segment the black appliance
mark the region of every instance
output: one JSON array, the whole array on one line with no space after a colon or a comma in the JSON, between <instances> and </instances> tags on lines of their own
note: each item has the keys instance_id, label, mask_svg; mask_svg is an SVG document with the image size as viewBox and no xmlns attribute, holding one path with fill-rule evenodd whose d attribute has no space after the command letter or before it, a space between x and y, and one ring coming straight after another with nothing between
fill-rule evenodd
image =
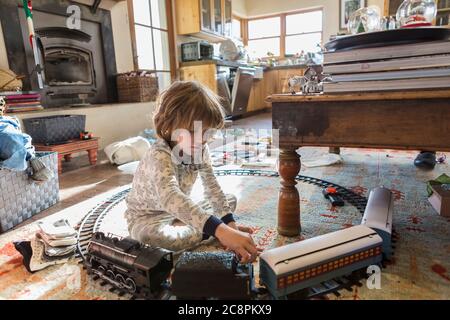
<instances>
[{"instance_id":1,"label":"black appliance","mask_svg":"<svg viewBox=\"0 0 450 320\"><path fill-rule=\"evenodd\" d=\"M190 61L205 60L209 60L213 59L214 50L214 46L204 41L198 41L196 42L183 43L181 46L182 60L184 62Z\"/></svg>"}]
</instances>

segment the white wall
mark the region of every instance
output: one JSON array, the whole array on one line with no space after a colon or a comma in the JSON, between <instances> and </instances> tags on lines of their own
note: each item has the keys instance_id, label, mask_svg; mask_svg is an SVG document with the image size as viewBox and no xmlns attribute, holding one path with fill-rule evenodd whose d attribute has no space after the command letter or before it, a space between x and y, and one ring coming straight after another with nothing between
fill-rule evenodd
<instances>
[{"instance_id":1,"label":"white wall","mask_svg":"<svg viewBox=\"0 0 450 320\"><path fill-rule=\"evenodd\" d=\"M82 114L86 115L86 130L92 132L95 136L100 137L100 150L109 144L139 135L144 129L153 128L152 116L155 106L155 102L145 102L143 103L108 104L100 106L90 107L84 107L64 109L47 109L46 111L37 113L20 113L11 115L16 116L21 119L58 115L71 114Z\"/></svg>"},{"instance_id":2,"label":"white wall","mask_svg":"<svg viewBox=\"0 0 450 320\"><path fill-rule=\"evenodd\" d=\"M323 7L323 38L324 42L328 41L331 35L339 33L339 0L257 0L245 0L245 8L247 17L254 17L292 11L304 9L317 8ZM383 15L384 0L368 0L368 5L377 5L380 9ZM243 1L241 0L237 0L238 3Z\"/></svg>"}]
</instances>

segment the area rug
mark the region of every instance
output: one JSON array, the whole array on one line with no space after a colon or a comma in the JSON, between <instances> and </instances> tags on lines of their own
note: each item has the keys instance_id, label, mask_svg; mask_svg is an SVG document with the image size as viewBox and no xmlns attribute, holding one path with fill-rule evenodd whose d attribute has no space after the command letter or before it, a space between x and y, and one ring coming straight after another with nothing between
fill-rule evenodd
<instances>
[{"instance_id":1,"label":"area rug","mask_svg":"<svg viewBox=\"0 0 450 320\"><path fill-rule=\"evenodd\" d=\"M439 164L434 171L427 172L416 170L412 164L416 153L384 150L342 149L344 162L335 166L312 168L302 168L301 174L324 179L344 186L364 196L374 187L382 185L391 189L395 196L394 223L398 237L394 258L381 272L381 289L370 289L364 284L360 287L355 286L349 291L340 291L340 295L328 294L325 299L450 299L450 219L439 216L427 201L426 192L426 182L450 171L450 164ZM319 187L302 183L297 186L301 197L301 215L302 231L299 237L289 238L278 235L276 230L279 178L262 177L222 176L218 180L226 193L234 193L238 198L236 213L239 223L254 227L256 231L254 235L255 242L265 250L355 225L361 223L361 213L354 207L348 204L341 208L333 208L323 197ZM34 274L29 274L22 265L22 259L11 242L18 239L29 238L37 229L34 223L0 237L0 299L126 299L106 290L88 276L81 266L74 261L61 265L50 267ZM60 212L47 220L65 216L74 225L93 207L107 200L116 194L130 188L125 186ZM101 226L100 230L124 236L128 234L124 217L125 201L120 202L109 211ZM305 149L300 151L306 159L324 153L323 149ZM201 251L222 250L218 242L195 249ZM201 199L202 191L201 183L194 185L194 198ZM257 261L254 270L260 269Z\"/></svg>"}]
</instances>

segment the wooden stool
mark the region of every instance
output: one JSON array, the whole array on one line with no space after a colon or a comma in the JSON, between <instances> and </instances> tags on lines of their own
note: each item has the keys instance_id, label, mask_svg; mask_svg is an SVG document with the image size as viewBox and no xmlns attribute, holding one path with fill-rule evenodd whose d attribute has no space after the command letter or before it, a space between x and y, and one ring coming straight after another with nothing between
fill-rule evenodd
<instances>
[{"instance_id":1,"label":"wooden stool","mask_svg":"<svg viewBox=\"0 0 450 320\"><path fill-rule=\"evenodd\" d=\"M89 160L91 165L95 165L97 161L97 155L99 144L99 138L94 138L87 140L71 140L67 143L55 145L34 144L36 151L50 151L58 153L58 173L61 174L62 172L62 158L64 157L65 161L69 162L72 158L72 154L77 152L86 151L88 152Z\"/></svg>"}]
</instances>

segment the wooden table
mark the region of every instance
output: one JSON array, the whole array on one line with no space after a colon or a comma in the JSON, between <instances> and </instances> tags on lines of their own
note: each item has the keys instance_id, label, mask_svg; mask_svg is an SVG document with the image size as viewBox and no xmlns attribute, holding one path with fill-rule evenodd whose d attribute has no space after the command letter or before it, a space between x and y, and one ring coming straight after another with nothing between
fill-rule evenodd
<instances>
[{"instance_id":1,"label":"wooden table","mask_svg":"<svg viewBox=\"0 0 450 320\"><path fill-rule=\"evenodd\" d=\"M300 158L296 151L299 147L306 146L382 148L439 151L450 151L450 90L419 90L413 91L349 94L325 94L309 96L284 94L271 95L267 101L272 102L272 124L274 130L278 130L280 151L279 160L279 170L281 181L278 205L278 233L288 236L296 236L301 232L299 195L295 179L301 168Z\"/></svg>"},{"instance_id":2,"label":"wooden table","mask_svg":"<svg viewBox=\"0 0 450 320\"><path fill-rule=\"evenodd\" d=\"M99 145L99 138L93 138L88 140L72 140L64 144L52 145L35 144L35 149L38 151L49 151L58 153L58 173L61 174L62 172L62 158L64 157L65 161L69 162L72 158L72 154L84 151L87 151L89 159L91 165L95 165L97 161L97 156Z\"/></svg>"}]
</instances>

